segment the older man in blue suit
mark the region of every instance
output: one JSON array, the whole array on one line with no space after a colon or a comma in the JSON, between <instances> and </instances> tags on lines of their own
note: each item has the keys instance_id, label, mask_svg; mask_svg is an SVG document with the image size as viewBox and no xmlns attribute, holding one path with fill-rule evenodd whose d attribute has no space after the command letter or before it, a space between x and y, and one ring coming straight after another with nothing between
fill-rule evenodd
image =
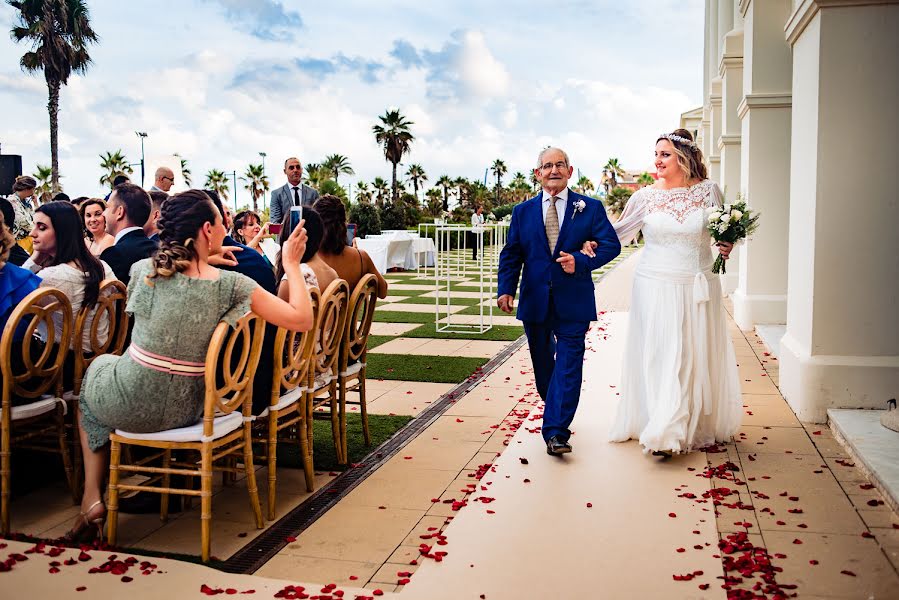
<instances>
[{"instance_id":1,"label":"older man in blue suit","mask_svg":"<svg viewBox=\"0 0 899 600\"><path fill-rule=\"evenodd\" d=\"M542 184L542 193L514 207L506 244L499 259L497 304L503 312L511 313L520 278L521 292L517 316L523 323L533 364L537 389L545 404L542 432L549 455L560 456L571 451L569 428L579 402L586 334L591 322L597 319L592 272L617 256L622 248L599 200L575 193L567 187L573 168L566 153L558 148L547 148L540 153L535 174ZM586 241L594 241L598 244L593 257L578 252Z\"/></svg>"}]
</instances>

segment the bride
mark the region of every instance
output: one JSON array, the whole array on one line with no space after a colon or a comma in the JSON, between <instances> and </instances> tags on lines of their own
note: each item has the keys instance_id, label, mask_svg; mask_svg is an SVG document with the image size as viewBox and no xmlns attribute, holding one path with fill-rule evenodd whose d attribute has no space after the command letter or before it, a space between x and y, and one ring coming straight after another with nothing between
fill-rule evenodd
<instances>
[{"instance_id":1,"label":"bride","mask_svg":"<svg viewBox=\"0 0 899 600\"><path fill-rule=\"evenodd\" d=\"M632 196L619 220L613 224L622 245L630 243L641 230L646 244L635 273L621 384L621 400L609 436L615 442L638 439L645 451L664 457L697 449L729 439L739 426L742 414L742 402L735 355L726 324L719 278L711 272L713 261L710 240L706 227L705 208L722 205L722 192L716 183L708 180L702 154L689 132L682 129L659 137L655 146L655 164L659 179L654 185L640 189ZM719 242L718 251L727 259L733 245ZM593 250L589 241L582 252L588 254Z\"/></svg>"}]
</instances>

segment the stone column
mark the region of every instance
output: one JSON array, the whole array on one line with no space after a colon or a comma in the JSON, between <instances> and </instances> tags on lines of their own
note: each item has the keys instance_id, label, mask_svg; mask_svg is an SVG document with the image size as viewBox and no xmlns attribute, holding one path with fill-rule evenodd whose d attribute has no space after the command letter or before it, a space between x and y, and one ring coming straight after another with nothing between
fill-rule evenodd
<instances>
[{"instance_id":1,"label":"stone column","mask_svg":"<svg viewBox=\"0 0 899 600\"><path fill-rule=\"evenodd\" d=\"M710 134L707 143L709 147L709 151L706 155L708 163L709 178L721 185L720 157L717 146L717 142L721 134L722 114L721 78L717 76L710 81L709 112Z\"/></svg>"},{"instance_id":2,"label":"stone column","mask_svg":"<svg viewBox=\"0 0 899 600\"><path fill-rule=\"evenodd\" d=\"M741 11L744 21L743 83L744 96L738 111L741 121L741 177L740 191L753 209L761 213L763 226L741 249L738 286L733 295L734 317L740 329L751 330L758 323L786 323L787 263L789 211L790 152L792 58L789 46L784 38L783 28L790 14L790 0L743 0Z\"/></svg>"},{"instance_id":3,"label":"stone column","mask_svg":"<svg viewBox=\"0 0 899 600\"><path fill-rule=\"evenodd\" d=\"M703 110L702 131L700 145L707 162L709 164L717 140L712 134L712 106L711 102L712 88L712 80L717 77L718 48L717 23L718 0L706 0L705 25L704 63L703 78ZM714 152L717 156L717 147Z\"/></svg>"},{"instance_id":4,"label":"stone column","mask_svg":"<svg viewBox=\"0 0 899 600\"><path fill-rule=\"evenodd\" d=\"M740 192L741 152L741 125L738 110L743 98L743 30L735 27L725 34L722 41L719 73L721 80L721 99L722 103L721 118L721 133L716 142L720 157L720 184L725 195L725 202L734 202ZM732 293L737 287L741 249L732 255L727 267L728 271L722 281L725 293ZM734 22L732 1L724 1L719 8L719 33L722 25L721 13L730 12L730 22ZM737 24L742 27L742 17Z\"/></svg>"},{"instance_id":5,"label":"stone column","mask_svg":"<svg viewBox=\"0 0 899 600\"><path fill-rule=\"evenodd\" d=\"M825 422L827 408L882 408L899 388L899 283L899 256L894 243L899 215L895 162L899 114L895 108L899 90L899 70L883 66L899 55L899 2L864 3L811 0L800 3L787 22L786 36L793 49L791 154L787 329L780 348L780 383L784 395L802 421Z\"/></svg>"}]
</instances>

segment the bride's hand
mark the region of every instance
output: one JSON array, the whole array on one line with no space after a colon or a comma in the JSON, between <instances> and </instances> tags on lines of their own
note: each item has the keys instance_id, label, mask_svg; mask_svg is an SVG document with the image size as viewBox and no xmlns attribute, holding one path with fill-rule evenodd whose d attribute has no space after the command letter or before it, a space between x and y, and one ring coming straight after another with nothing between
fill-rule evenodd
<instances>
[{"instance_id":1,"label":"bride's hand","mask_svg":"<svg viewBox=\"0 0 899 600\"><path fill-rule=\"evenodd\" d=\"M580 252L585 255L592 258L596 257L595 250L598 246L598 243L594 241L586 241L583 246Z\"/></svg>"},{"instance_id":2,"label":"bride's hand","mask_svg":"<svg viewBox=\"0 0 899 600\"><path fill-rule=\"evenodd\" d=\"M724 260L728 260L731 252L735 244L727 242L720 241L715 243L719 250L719 254L721 255Z\"/></svg>"}]
</instances>

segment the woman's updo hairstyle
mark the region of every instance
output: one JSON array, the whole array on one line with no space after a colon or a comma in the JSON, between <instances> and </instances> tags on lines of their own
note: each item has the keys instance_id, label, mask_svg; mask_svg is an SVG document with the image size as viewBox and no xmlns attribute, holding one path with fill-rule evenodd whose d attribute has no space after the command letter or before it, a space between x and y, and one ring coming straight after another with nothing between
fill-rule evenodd
<instances>
[{"instance_id":1,"label":"woman's updo hairstyle","mask_svg":"<svg viewBox=\"0 0 899 600\"><path fill-rule=\"evenodd\" d=\"M322 241L319 248L326 253L333 255L340 255L347 244L346 215L346 209L340 198L333 195L327 194L320 197L314 204L314 208L322 219L324 229Z\"/></svg>"},{"instance_id":2,"label":"woman's updo hairstyle","mask_svg":"<svg viewBox=\"0 0 899 600\"><path fill-rule=\"evenodd\" d=\"M151 273L147 277L147 283L152 285L152 279L158 277L169 277L176 273L185 271L197 257L195 245L197 233L206 222L214 223L219 213L209 196L201 190L192 189L173 195L163 204L158 224L160 243L159 249L152 259Z\"/></svg>"},{"instance_id":3,"label":"woman's updo hairstyle","mask_svg":"<svg viewBox=\"0 0 899 600\"><path fill-rule=\"evenodd\" d=\"M31 189L32 190L36 188L37 184L36 179L30 176L26 175L21 175L16 177L11 190L15 193L16 192L23 191Z\"/></svg>"},{"instance_id":4,"label":"woman's updo hairstyle","mask_svg":"<svg viewBox=\"0 0 899 600\"><path fill-rule=\"evenodd\" d=\"M696 179L699 180L704 180L708 178L707 168L704 163L704 158L701 150L695 142L692 134L687 129L676 129L673 133L660 136L657 140L656 143L664 139L669 141L672 145L678 161L679 166L684 173L688 180Z\"/></svg>"}]
</instances>

